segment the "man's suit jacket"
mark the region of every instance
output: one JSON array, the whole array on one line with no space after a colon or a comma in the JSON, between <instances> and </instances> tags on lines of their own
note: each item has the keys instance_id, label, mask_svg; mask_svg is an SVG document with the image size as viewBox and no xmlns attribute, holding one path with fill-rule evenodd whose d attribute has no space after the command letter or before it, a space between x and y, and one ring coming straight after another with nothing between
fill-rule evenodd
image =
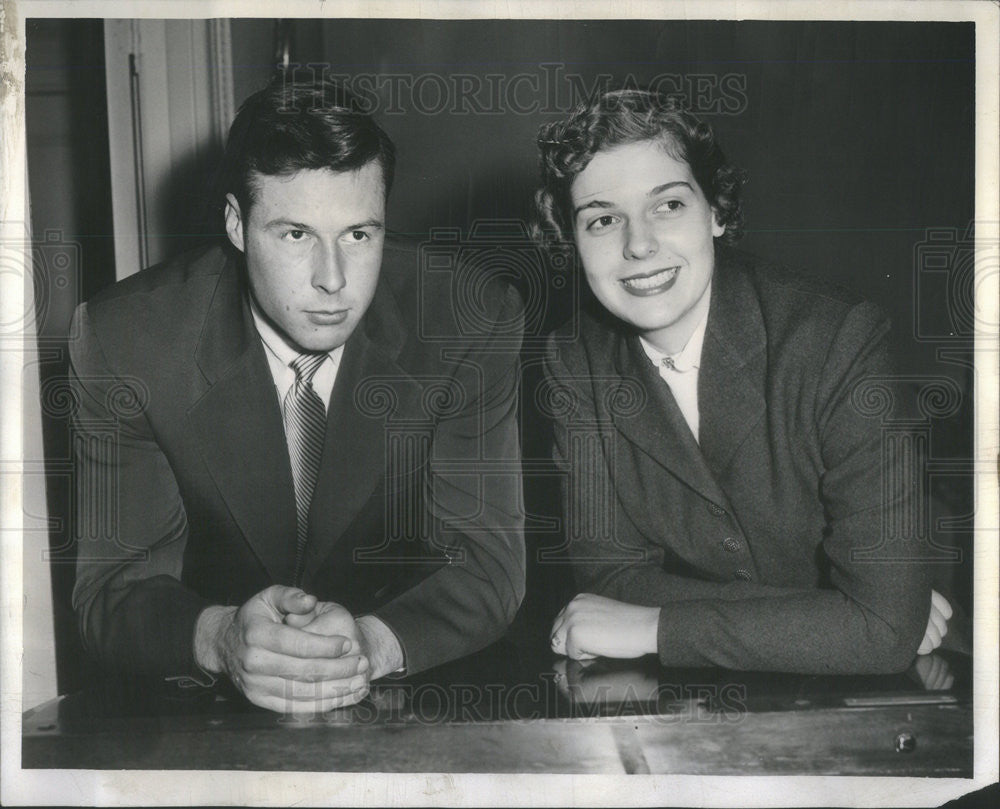
<instances>
[{"instance_id":1,"label":"man's suit jacket","mask_svg":"<svg viewBox=\"0 0 1000 809\"><path fill-rule=\"evenodd\" d=\"M192 646L197 615L209 604L239 605L270 584L292 584L296 540L294 487L278 397L248 306L243 263L215 246L152 268L112 286L78 309L71 348L71 378L76 400L74 429L80 498L78 571L74 597L86 646L105 666L130 673L168 677L197 675ZM387 244L374 302L346 344L331 399L323 456L311 506L303 588L312 594L379 617L398 635L410 674L472 651L499 637L517 610L524 588L523 513L516 418L521 303L514 290L496 283L481 290L482 321L498 326L467 340L447 274L420 275L416 252ZM434 323L434 335L455 335L449 344L422 339L420 323Z\"/></svg>"},{"instance_id":2,"label":"man's suit jacket","mask_svg":"<svg viewBox=\"0 0 1000 809\"><path fill-rule=\"evenodd\" d=\"M719 249L699 376L700 446L664 383L627 327L603 313L583 315L578 335L566 330L553 336L547 361L550 407L556 414L555 457L563 472L568 546L580 590L661 609L657 650L664 665L717 665L731 668L812 672L875 672L903 670L911 663L929 617L930 588L918 541L897 541L913 524L915 447L883 440L889 419L899 415L906 396L894 386L887 342L888 323L876 307L839 290L769 267L734 251ZM891 400L897 412L880 412Z\"/></svg>"}]
</instances>

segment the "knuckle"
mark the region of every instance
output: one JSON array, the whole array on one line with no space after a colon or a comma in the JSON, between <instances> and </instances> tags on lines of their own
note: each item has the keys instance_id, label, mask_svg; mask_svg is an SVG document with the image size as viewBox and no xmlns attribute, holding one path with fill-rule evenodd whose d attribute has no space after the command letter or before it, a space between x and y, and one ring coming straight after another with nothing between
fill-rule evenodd
<instances>
[{"instance_id":1,"label":"knuckle","mask_svg":"<svg viewBox=\"0 0 1000 809\"><path fill-rule=\"evenodd\" d=\"M257 672L262 670L264 663L263 656L257 648L250 648L242 655L242 666L246 672Z\"/></svg>"},{"instance_id":2,"label":"knuckle","mask_svg":"<svg viewBox=\"0 0 1000 809\"><path fill-rule=\"evenodd\" d=\"M259 641L260 630L258 629L256 624L251 623L249 624L243 624L240 633L240 639L245 646L249 646L256 645Z\"/></svg>"},{"instance_id":3,"label":"knuckle","mask_svg":"<svg viewBox=\"0 0 1000 809\"><path fill-rule=\"evenodd\" d=\"M244 675L250 672L251 668L249 664L250 655L250 651L248 647L241 647L234 656L237 668L237 672Z\"/></svg>"}]
</instances>

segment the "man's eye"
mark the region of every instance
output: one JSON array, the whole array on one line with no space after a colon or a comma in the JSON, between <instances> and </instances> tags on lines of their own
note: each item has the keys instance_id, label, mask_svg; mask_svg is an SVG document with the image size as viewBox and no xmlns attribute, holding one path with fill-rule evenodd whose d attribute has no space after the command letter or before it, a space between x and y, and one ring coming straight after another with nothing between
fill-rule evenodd
<instances>
[{"instance_id":1,"label":"man's eye","mask_svg":"<svg viewBox=\"0 0 1000 809\"><path fill-rule=\"evenodd\" d=\"M587 230L594 232L600 231L609 227L616 223L618 217L611 215L602 215L591 221L587 226Z\"/></svg>"},{"instance_id":2,"label":"man's eye","mask_svg":"<svg viewBox=\"0 0 1000 809\"><path fill-rule=\"evenodd\" d=\"M352 242L362 242L370 239L370 235L367 231L361 230L353 230L348 235L348 240Z\"/></svg>"},{"instance_id":3,"label":"man's eye","mask_svg":"<svg viewBox=\"0 0 1000 809\"><path fill-rule=\"evenodd\" d=\"M293 229L285 232L283 236L284 240L296 242L303 240L307 234L305 231L297 229Z\"/></svg>"}]
</instances>

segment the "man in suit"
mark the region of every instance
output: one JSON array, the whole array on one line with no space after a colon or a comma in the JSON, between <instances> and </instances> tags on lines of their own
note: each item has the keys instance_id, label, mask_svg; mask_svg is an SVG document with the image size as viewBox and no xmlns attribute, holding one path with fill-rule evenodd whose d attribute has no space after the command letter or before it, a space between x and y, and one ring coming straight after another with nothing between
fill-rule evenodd
<instances>
[{"instance_id":1,"label":"man in suit","mask_svg":"<svg viewBox=\"0 0 1000 809\"><path fill-rule=\"evenodd\" d=\"M709 128L652 92L612 92L541 130L543 187L538 196L541 233L574 243L594 301L576 336L565 330L551 341L546 370L559 414L555 427L555 458L563 471L568 549L581 593L560 612L553 625L552 650L579 659L657 654L664 665L829 673L896 672L941 642L951 611L945 599L931 591L926 550L904 531L911 518L914 447L883 443L882 404L888 396L898 418L906 396L895 384L887 340L888 322L876 307L840 289L782 271L727 247L740 232L739 174L725 159Z\"/></svg>"},{"instance_id":2,"label":"man in suit","mask_svg":"<svg viewBox=\"0 0 1000 809\"><path fill-rule=\"evenodd\" d=\"M78 572L74 597L85 645L105 667L130 674L202 682L226 675L253 703L286 713L324 711L362 699L372 680L394 672L414 673L485 646L503 634L524 593L523 513L515 417L521 308L517 294L500 282L485 285L479 322L493 325L471 335L460 318L461 294L444 273L422 274L415 251L385 243L385 203L393 178L394 150L388 137L342 88L321 81L309 85L275 84L246 101L230 130L222 175L229 249L205 248L128 277L77 309L71 352L81 516L78 522ZM422 339L422 322L455 337L446 347Z\"/></svg>"}]
</instances>

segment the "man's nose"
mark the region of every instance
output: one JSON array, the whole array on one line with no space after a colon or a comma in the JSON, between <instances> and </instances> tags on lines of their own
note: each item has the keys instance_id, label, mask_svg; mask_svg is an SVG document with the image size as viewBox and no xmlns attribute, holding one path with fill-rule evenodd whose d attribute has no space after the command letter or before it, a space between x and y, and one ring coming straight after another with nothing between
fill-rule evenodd
<instances>
[{"instance_id":1,"label":"man's nose","mask_svg":"<svg viewBox=\"0 0 1000 809\"><path fill-rule=\"evenodd\" d=\"M344 287L346 282L342 267L342 261L336 246L330 246L323 249L318 257L313 272L312 282L314 287L328 294L335 293Z\"/></svg>"},{"instance_id":2,"label":"man's nose","mask_svg":"<svg viewBox=\"0 0 1000 809\"><path fill-rule=\"evenodd\" d=\"M652 227L647 223L642 221L634 221L629 223L626 232L626 240L623 253L626 259L640 260L655 254L658 250L659 246Z\"/></svg>"}]
</instances>

